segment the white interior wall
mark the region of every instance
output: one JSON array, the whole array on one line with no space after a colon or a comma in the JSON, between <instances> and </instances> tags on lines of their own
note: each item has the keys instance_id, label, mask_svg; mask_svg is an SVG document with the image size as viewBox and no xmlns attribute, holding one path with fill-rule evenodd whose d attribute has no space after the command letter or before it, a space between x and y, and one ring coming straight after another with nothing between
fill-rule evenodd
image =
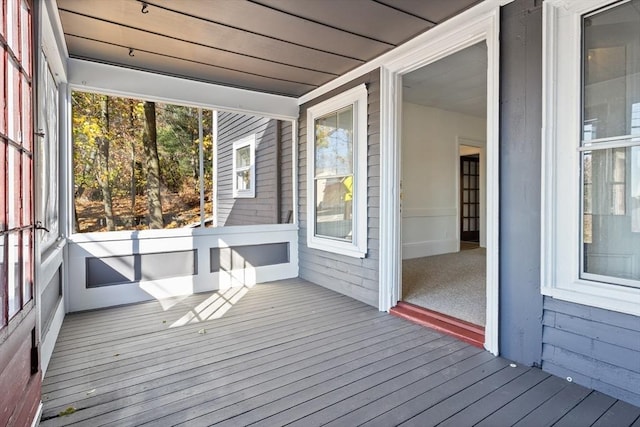
<instances>
[{"instance_id":1,"label":"white interior wall","mask_svg":"<svg viewBox=\"0 0 640 427\"><path fill-rule=\"evenodd\" d=\"M486 140L486 119L405 102L403 102L402 151L402 215L403 259L407 259L459 251L458 230L458 200L457 179L459 156L458 138L482 141Z\"/></svg>"}]
</instances>

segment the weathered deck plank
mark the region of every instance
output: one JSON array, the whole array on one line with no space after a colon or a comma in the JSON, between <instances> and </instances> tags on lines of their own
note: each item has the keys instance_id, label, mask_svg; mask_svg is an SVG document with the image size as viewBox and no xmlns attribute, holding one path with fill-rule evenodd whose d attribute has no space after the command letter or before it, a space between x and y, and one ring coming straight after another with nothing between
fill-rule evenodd
<instances>
[{"instance_id":1,"label":"weathered deck plank","mask_svg":"<svg viewBox=\"0 0 640 427\"><path fill-rule=\"evenodd\" d=\"M577 425L581 423L622 426L640 423L640 409L531 368L509 366L509 362L464 343L380 312L359 302L298 279L293 279L220 294L203 294L170 300L67 315L43 385L43 427L56 426L220 425L224 426L253 425L277 426L291 423L298 426L407 425L511 425L519 421L523 425ZM71 407L68 416L58 414Z\"/></svg>"}]
</instances>

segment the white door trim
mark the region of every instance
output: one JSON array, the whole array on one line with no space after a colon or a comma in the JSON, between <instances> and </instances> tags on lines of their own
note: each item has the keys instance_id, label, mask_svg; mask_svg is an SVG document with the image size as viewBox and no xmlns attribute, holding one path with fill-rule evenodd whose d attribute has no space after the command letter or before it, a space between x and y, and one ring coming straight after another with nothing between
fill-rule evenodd
<instances>
[{"instance_id":1,"label":"white door trim","mask_svg":"<svg viewBox=\"0 0 640 427\"><path fill-rule=\"evenodd\" d=\"M405 54L381 66L381 151L380 262L379 309L384 312L395 306L401 295L401 258L400 158L402 90L401 79L403 75L474 44L485 41L487 45L488 64L487 75L487 132L486 136L487 188L487 313L485 329L485 348L493 354L498 355L499 271L498 267L499 243L499 196L498 192L499 176L499 103L499 6L487 11L483 9L466 11L464 25L457 21L455 26L448 26L448 21L439 26L441 30L431 39L425 39L423 43Z\"/></svg>"}]
</instances>

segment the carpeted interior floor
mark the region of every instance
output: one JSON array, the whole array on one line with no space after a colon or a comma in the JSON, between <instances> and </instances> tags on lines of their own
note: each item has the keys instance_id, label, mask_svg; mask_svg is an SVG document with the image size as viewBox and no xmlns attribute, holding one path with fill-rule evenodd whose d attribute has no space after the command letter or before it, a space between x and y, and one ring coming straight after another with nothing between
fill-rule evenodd
<instances>
[{"instance_id":1,"label":"carpeted interior floor","mask_svg":"<svg viewBox=\"0 0 640 427\"><path fill-rule=\"evenodd\" d=\"M403 300L410 303L455 317L481 326L485 326L486 304L486 248L478 248L454 253L414 259L404 260L402 274Z\"/></svg>"}]
</instances>

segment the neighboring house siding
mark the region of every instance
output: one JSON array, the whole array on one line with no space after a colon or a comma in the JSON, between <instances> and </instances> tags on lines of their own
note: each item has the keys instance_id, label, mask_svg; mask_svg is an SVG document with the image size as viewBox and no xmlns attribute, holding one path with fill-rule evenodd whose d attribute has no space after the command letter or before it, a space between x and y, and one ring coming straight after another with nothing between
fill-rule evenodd
<instances>
[{"instance_id":1,"label":"neighboring house siding","mask_svg":"<svg viewBox=\"0 0 640 427\"><path fill-rule=\"evenodd\" d=\"M278 121L273 119L220 111L218 122L218 226L269 224L278 224L279 174L277 158L278 150ZM252 134L256 134L255 163L255 181L256 189L255 198L233 198L233 142Z\"/></svg>"},{"instance_id":2,"label":"neighboring house siding","mask_svg":"<svg viewBox=\"0 0 640 427\"><path fill-rule=\"evenodd\" d=\"M563 377L571 377L573 381L631 403L640 406L640 317L612 312L607 310L561 301L547 296L544 301L543 369L553 374Z\"/></svg>"},{"instance_id":3,"label":"neighboring house siding","mask_svg":"<svg viewBox=\"0 0 640 427\"><path fill-rule=\"evenodd\" d=\"M299 221L300 225L299 264L300 277L374 306L378 307L379 277L378 265L379 255L379 203L380 165L379 151L380 107L380 70L375 70L344 86L301 106L299 125L299 163L298 168L299 190ZM307 171L306 153L307 135L307 108L341 93L362 83L366 83L368 91L368 172L367 182L368 192L368 206L367 213L368 235L367 254L364 260L308 248L306 244L307 238L307 191L306 187Z\"/></svg>"},{"instance_id":4,"label":"neighboring house siding","mask_svg":"<svg viewBox=\"0 0 640 427\"><path fill-rule=\"evenodd\" d=\"M500 353L505 357L531 366L540 364L541 340L542 295L540 291L541 181L541 103L542 17L540 1L519 0L501 8L500 95L500 257L499 264L500 286L500 322L499 329Z\"/></svg>"}]
</instances>

